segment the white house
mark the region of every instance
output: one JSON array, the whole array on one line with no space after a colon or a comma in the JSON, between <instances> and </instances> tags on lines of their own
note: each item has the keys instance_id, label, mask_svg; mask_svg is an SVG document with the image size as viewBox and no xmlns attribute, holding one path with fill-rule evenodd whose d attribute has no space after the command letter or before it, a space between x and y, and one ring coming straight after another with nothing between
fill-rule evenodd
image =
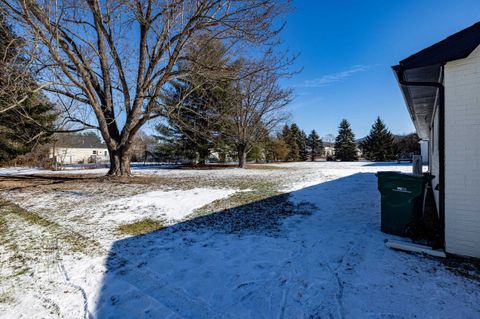
<instances>
[{"instance_id":1,"label":"white house","mask_svg":"<svg viewBox=\"0 0 480 319\"><path fill-rule=\"evenodd\" d=\"M324 142L324 150L323 157L335 157L335 143L328 142ZM362 157L363 155L363 153L359 146L359 144L357 141L356 145L357 155L358 157Z\"/></svg>"},{"instance_id":2,"label":"white house","mask_svg":"<svg viewBox=\"0 0 480 319\"><path fill-rule=\"evenodd\" d=\"M50 158L55 159L57 163L62 164L95 163L109 161L109 155L107 147L99 141L98 137L91 135L75 135L69 134L67 135L60 135L53 144L50 150Z\"/></svg>"},{"instance_id":3,"label":"white house","mask_svg":"<svg viewBox=\"0 0 480 319\"><path fill-rule=\"evenodd\" d=\"M433 184L435 199L444 234L444 246L447 253L480 258L480 75L480 22L405 59L393 68L418 135L427 146L429 171L435 176Z\"/></svg>"},{"instance_id":4,"label":"white house","mask_svg":"<svg viewBox=\"0 0 480 319\"><path fill-rule=\"evenodd\" d=\"M324 157L334 157L335 153L335 148L333 143L327 143L329 142L325 143L324 144Z\"/></svg>"}]
</instances>

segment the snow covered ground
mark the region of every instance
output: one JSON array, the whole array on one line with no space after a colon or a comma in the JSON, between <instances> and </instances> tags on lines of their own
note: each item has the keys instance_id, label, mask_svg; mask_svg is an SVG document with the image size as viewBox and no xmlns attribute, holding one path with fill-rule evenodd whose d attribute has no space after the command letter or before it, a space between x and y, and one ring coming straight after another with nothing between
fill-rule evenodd
<instances>
[{"instance_id":1,"label":"snow covered ground","mask_svg":"<svg viewBox=\"0 0 480 319\"><path fill-rule=\"evenodd\" d=\"M23 170L0 170L0 198L5 199L0 222L2 237L0 248L0 318L397 318L480 318L480 284L478 279L461 276L447 267L441 260L393 251L384 246L384 241L391 237L379 231L379 196L374 173L380 170L410 171L410 166L393 164L314 162L270 165L256 169L181 170L175 169L135 169L135 180L128 183L112 183L98 178L105 170L90 170L84 179L68 178L85 171L67 171L63 178L41 171L24 172L43 174L47 179L21 175ZM148 219L160 220L166 228L142 235L127 236L116 231L119 226ZM56 176L51 183L47 176Z\"/></svg>"}]
</instances>

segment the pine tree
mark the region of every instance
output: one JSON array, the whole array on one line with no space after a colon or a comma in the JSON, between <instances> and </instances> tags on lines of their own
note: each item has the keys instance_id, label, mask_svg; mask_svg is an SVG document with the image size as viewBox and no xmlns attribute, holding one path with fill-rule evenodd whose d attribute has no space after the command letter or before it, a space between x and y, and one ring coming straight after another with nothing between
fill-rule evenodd
<instances>
[{"instance_id":1,"label":"pine tree","mask_svg":"<svg viewBox=\"0 0 480 319\"><path fill-rule=\"evenodd\" d=\"M154 137L160 141L155 151L156 155L163 161L172 162L178 162L186 159L190 161L196 160L198 155L196 149L197 145L185 135L168 125L162 124L158 124L155 128L158 134Z\"/></svg>"},{"instance_id":2,"label":"pine tree","mask_svg":"<svg viewBox=\"0 0 480 319\"><path fill-rule=\"evenodd\" d=\"M297 124L293 123L290 127L290 135L288 140L287 143L289 146L290 150L289 159L293 161L297 161L302 159L302 156L304 156L304 151L302 143L302 133Z\"/></svg>"},{"instance_id":3,"label":"pine tree","mask_svg":"<svg viewBox=\"0 0 480 319\"><path fill-rule=\"evenodd\" d=\"M266 145L266 157L267 161L271 161L276 162L282 160L286 160L284 159L288 156L289 150L288 146L286 144L283 139L279 138L272 138L274 139L270 139Z\"/></svg>"},{"instance_id":4,"label":"pine tree","mask_svg":"<svg viewBox=\"0 0 480 319\"><path fill-rule=\"evenodd\" d=\"M286 141L289 147L290 151L289 156L289 160L294 161L298 161L300 157L300 150L298 146L297 139L297 135L299 134L299 130L298 126L294 123L290 125L290 130L289 128L290 134L288 140Z\"/></svg>"},{"instance_id":5,"label":"pine tree","mask_svg":"<svg viewBox=\"0 0 480 319\"><path fill-rule=\"evenodd\" d=\"M309 156L308 147L308 139L306 134L304 131L300 131L300 133L297 138L297 142L299 149L299 157L301 161L307 161Z\"/></svg>"},{"instance_id":6,"label":"pine tree","mask_svg":"<svg viewBox=\"0 0 480 319\"><path fill-rule=\"evenodd\" d=\"M254 160L257 164L265 159L265 148L264 143L257 143L253 145L252 146L248 154L247 155L247 161Z\"/></svg>"},{"instance_id":7,"label":"pine tree","mask_svg":"<svg viewBox=\"0 0 480 319\"><path fill-rule=\"evenodd\" d=\"M344 118L339 125L339 130L338 135L335 140L335 156L337 160L344 161L354 161L358 159L357 150L354 140L355 140L355 136L350 126L349 122Z\"/></svg>"},{"instance_id":8,"label":"pine tree","mask_svg":"<svg viewBox=\"0 0 480 319\"><path fill-rule=\"evenodd\" d=\"M309 156L308 144L308 140L307 136L304 131L300 130L297 124L294 123L289 126L285 125L280 135L279 136L284 142L288 148L288 153L284 160L288 161L304 161L308 160Z\"/></svg>"},{"instance_id":9,"label":"pine tree","mask_svg":"<svg viewBox=\"0 0 480 319\"><path fill-rule=\"evenodd\" d=\"M168 133L164 138L169 139L176 137L176 145L179 149L177 154L181 154L190 159L198 159L199 164L205 164L212 150L219 141L221 126L223 120L222 116L226 108L227 96L231 88L231 81L217 75L208 74L207 68L213 66L217 69L229 69L229 62L226 56L226 49L220 41L210 41L205 44L202 38L197 41L198 45L191 48L189 54L196 63L186 62L180 64L180 69L188 70L189 76L171 82L171 89L165 96L164 101L165 105L178 105L178 111L169 117L167 127L157 126L159 133Z\"/></svg>"},{"instance_id":10,"label":"pine tree","mask_svg":"<svg viewBox=\"0 0 480 319\"><path fill-rule=\"evenodd\" d=\"M282 129L281 133L279 135L280 138L284 140L284 142L287 142L287 140L290 136L290 129L288 125L284 125L284 127Z\"/></svg>"},{"instance_id":11,"label":"pine tree","mask_svg":"<svg viewBox=\"0 0 480 319\"><path fill-rule=\"evenodd\" d=\"M287 154L284 158L285 161L294 160L298 159L299 153L299 152L297 144L292 141L294 141L292 132L289 126L285 125L282 130L281 134L280 135L281 138L284 142L288 150Z\"/></svg>"},{"instance_id":12,"label":"pine tree","mask_svg":"<svg viewBox=\"0 0 480 319\"><path fill-rule=\"evenodd\" d=\"M406 154L420 154L420 146L419 142L420 140L417 134L416 133L412 133L405 136L399 137L397 138L396 147L396 153L405 155Z\"/></svg>"},{"instance_id":13,"label":"pine tree","mask_svg":"<svg viewBox=\"0 0 480 319\"><path fill-rule=\"evenodd\" d=\"M35 82L32 76L28 71L27 61L24 60L18 52L21 48L21 41L13 32L11 28L7 23L3 15L0 14L0 75L0 88L7 93L0 98L0 120L0 162L8 161L20 155L28 153L37 145L45 143L49 141L53 130L53 124L58 115L53 110L53 106L46 97L39 93L33 93L36 86ZM13 78L21 84L11 86L10 80ZM24 101L11 109L11 107L19 99Z\"/></svg>"},{"instance_id":14,"label":"pine tree","mask_svg":"<svg viewBox=\"0 0 480 319\"><path fill-rule=\"evenodd\" d=\"M311 161L315 161L315 158L322 155L324 150L323 142L315 130L312 130L312 131L309 135L307 140L309 149L310 149L310 155Z\"/></svg>"},{"instance_id":15,"label":"pine tree","mask_svg":"<svg viewBox=\"0 0 480 319\"><path fill-rule=\"evenodd\" d=\"M362 144L364 155L366 159L374 161L387 161L395 159L395 145L394 138L390 131L386 127L382 120L378 117L373 125L369 134L366 139Z\"/></svg>"}]
</instances>

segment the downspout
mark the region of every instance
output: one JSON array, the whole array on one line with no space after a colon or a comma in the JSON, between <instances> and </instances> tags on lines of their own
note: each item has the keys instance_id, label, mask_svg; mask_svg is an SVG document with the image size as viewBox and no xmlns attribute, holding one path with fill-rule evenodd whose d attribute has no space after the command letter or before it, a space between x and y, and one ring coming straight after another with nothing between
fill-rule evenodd
<instances>
[{"instance_id":1,"label":"downspout","mask_svg":"<svg viewBox=\"0 0 480 319\"><path fill-rule=\"evenodd\" d=\"M444 64L441 65L441 82L425 82L405 81L402 68L395 71L398 73L398 79L401 86L413 86L434 87L438 89L439 97L438 103L439 121L438 143L439 145L439 182L438 186L439 194L439 219L441 231L441 239L444 249L445 247L445 88L443 84L444 74Z\"/></svg>"}]
</instances>

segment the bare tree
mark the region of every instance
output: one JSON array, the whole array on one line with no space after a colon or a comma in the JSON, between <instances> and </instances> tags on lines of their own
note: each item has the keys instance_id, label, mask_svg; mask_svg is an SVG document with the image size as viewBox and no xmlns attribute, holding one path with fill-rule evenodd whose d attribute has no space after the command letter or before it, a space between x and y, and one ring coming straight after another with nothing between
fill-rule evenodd
<instances>
[{"instance_id":1,"label":"bare tree","mask_svg":"<svg viewBox=\"0 0 480 319\"><path fill-rule=\"evenodd\" d=\"M2 73L0 80L0 114L8 112L18 106L30 97L30 88L32 84L28 61L22 58L22 46L24 45L22 39L16 36L12 30L12 27L7 23L4 12L0 9L0 69Z\"/></svg>"},{"instance_id":2,"label":"bare tree","mask_svg":"<svg viewBox=\"0 0 480 319\"><path fill-rule=\"evenodd\" d=\"M281 88L278 82L281 77L285 75L278 72L278 70L263 68L261 65L257 68L263 71L257 72L250 72L247 68L247 75L238 81L237 92L232 102L231 108L226 124L226 134L235 145L238 151L239 163L239 167L244 168L246 164L246 158L254 143L265 140L273 129L287 119L286 107L291 100L292 90Z\"/></svg>"},{"instance_id":3,"label":"bare tree","mask_svg":"<svg viewBox=\"0 0 480 319\"><path fill-rule=\"evenodd\" d=\"M231 43L230 48L238 49L239 43L246 42L265 48L273 44L280 28L274 28L273 23L289 8L290 0L66 0L0 0L1 6L16 24L21 35L30 46L26 53L36 70L40 87L50 93L49 97L64 108L65 122L75 123L82 128L98 129L110 152L110 166L109 175L130 175L130 159L133 137L145 123L155 117L168 115L171 110L159 105L163 91L170 81L186 75L177 66L179 61L185 59L185 48L194 37L201 33L209 34L213 37Z\"/></svg>"},{"instance_id":4,"label":"bare tree","mask_svg":"<svg viewBox=\"0 0 480 319\"><path fill-rule=\"evenodd\" d=\"M135 136L132 143L132 158L136 161L144 161L146 158L147 152L152 152L155 145L155 138L152 136L147 135L144 131L139 131Z\"/></svg>"}]
</instances>

